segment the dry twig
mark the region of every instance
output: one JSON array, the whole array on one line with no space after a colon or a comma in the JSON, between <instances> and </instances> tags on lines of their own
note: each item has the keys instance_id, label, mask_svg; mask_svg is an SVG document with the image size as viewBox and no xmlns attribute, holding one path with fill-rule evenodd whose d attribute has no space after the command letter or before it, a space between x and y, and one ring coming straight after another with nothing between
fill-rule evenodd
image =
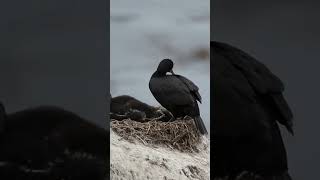
<instances>
[{"instance_id":1,"label":"dry twig","mask_svg":"<svg viewBox=\"0 0 320 180\"><path fill-rule=\"evenodd\" d=\"M121 137L132 142L135 140L141 141L144 145L156 145L165 146L169 148L173 148L185 152L198 152L197 145L200 141L200 137L197 130L195 125L193 119L178 119L174 121L170 122L164 122L153 120L146 122L140 122L134 121L130 119L125 119L121 121L113 120L111 122L111 129L115 132Z\"/></svg>"}]
</instances>

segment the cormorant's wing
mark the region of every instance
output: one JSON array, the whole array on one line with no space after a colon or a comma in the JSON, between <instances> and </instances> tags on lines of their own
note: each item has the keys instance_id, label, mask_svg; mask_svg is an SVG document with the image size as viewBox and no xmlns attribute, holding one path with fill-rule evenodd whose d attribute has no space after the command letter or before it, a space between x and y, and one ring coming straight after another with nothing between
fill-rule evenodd
<instances>
[{"instance_id":1,"label":"cormorant's wing","mask_svg":"<svg viewBox=\"0 0 320 180\"><path fill-rule=\"evenodd\" d=\"M186 85L192 94L196 99L197 100L201 103L202 99L200 94L199 92L199 88L190 80L183 76L179 75L174 75Z\"/></svg>"},{"instance_id":2,"label":"cormorant's wing","mask_svg":"<svg viewBox=\"0 0 320 180\"><path fill-rule=\"evenodd\" d=\"M280 113L281 117L276 119L281 123L286 126L289 131L293 134L292 125L293 125L292 121L293 115L289 107L282 94L284 90L284 86L280 79L273 74L265 65L257 61L257 60L241 50L231 46L224 43L216 42L211 42L210 45L211 46L228 60L232 63L232 65L242 73L245 77L252 88L253 88L257 95L263 97L264 100L272 102L271 106L275 107L268 107L272 109L276 108L279 113Z\"/></svg>"},{"instance_id":3,"label":"cormorant's wing","mask_svg":"<svg viewBox=\"0 0 320 180\"><path fill-rule=\"evenodd\" d=\"M151 78L150 82L149 83L149 87L152 93L157 100L162 106L167 107L172 105L172 104L181 106L188 105L192 104L194 101L193 97L190 93L190 91L186 85L180 80L175 76L171 75L169 75L162 78Z\"/></svg>"}]
</instances>

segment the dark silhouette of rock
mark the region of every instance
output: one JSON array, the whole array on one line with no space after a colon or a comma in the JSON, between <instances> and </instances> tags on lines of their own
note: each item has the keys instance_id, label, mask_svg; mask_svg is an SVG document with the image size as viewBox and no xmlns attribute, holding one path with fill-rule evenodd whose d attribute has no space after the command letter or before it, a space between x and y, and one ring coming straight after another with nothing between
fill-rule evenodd
<instances>
[{"instance_id":1,"label":"dark silhouette of rock","mask_svg":"<svg viewBox=\"0 0 320 180\"><path fill-rule=\"evenodd\" d=\"M101 173L106 174L109 149L108 131L95 125L73 113L57 107L49 106L39 106L41 107L32 108L5 115L4 127L0 139L0 164L4 164L0 168L0 172L6 171L7 173L0 173L1 179L22 179L42 179L45 177L61 176L61 174L51 174L53 173L62 172L66 173L67 171L57 167L72 167L67 165L73 163L79 165L74 167L73 171L68 170L68 177L80 177L81 173L84 177L95 172L91 169L103 169L93 166L90 169L87 163L93 165L105 162L105 168ZM75 160L79 163L74 163ZM87 167L82 169L80 167ZM52 171L59 169L59 171ZM98 177L99 175L91 177ZM75 175L73 172L77 172Z\"/></svg>"}]
</instances>

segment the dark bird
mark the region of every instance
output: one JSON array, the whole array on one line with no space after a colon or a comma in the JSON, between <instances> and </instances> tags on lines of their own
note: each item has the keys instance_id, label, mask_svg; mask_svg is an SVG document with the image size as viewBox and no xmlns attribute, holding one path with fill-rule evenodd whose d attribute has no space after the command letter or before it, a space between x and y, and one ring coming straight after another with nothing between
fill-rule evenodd
<instances>
[{"instance_id":1,"label":"dark bird","mask_svg":"<svg viewBox=\"0 0 320 180\"><path fill-rule=\"evenodd\" d=\"M118 120L121 120L127 118L138 121L143 122L145 118L151 119L155 119L159 121L169 121L172 117L170 113L165 110L160 110L157 108L149 105L140 101L133 97L126 95L123 95L111 98L110 109L110 114L111 118Z\"/></svg>"},{"instance_id":2,"label":"dark bird","mask_svg":"<svg viewBox=\"0 0 320 180\"><path fill-rule=\"evenodd\" d=\"M159 64L157 70L153 74L149 82L149 88L155 98L161 105L172 113L175 118L189 116L193 118L198 129L201 134L206 134L208 133L202 119L201 120L199 108L197 102L198 100L201 104L201 97L198 91L199 89L193 82L183 76L174 74L173 69L174 64L172 60L168 59L163 59ZM172 75L167 75L166 72L171 72Z\"/></svg>"},{"instance_id":3,"label":"dark bird","mask_svg":"<svg viewBox=\"0 0 320 180\"><path fill-rule=\"evenodd\" d=\"M214 177L235 176L243 171L247 171L255 173L267 179L273 177L281 177L280 180L287 180L291 179L288 173L287 156L285 148L278 125L279 123L285 126L291 134L293 134L292 121L293 115L287 103L282 94L284 90L284 86L280 79L276 76L264 65L251 56L241 50L224 43L210 41L213 89L213 129L213 161Z\"/></svg>"},{"instance_id":4,"label":"dark bird","mask_svg":"<svg viewBox=\"0 0 320 180\"><path fill-rule=\"evenodd\" d=\"M120 114L124 114L130 111L130 109L133 109L138 110L145 113L145 116L151 117L153 116L155 111L156 111L156 108L149 105L138 100L133 97L126 95L123 95L119 96L111 98L110 111L110 112Z\"/></svg>"},{"instance_id":5,"label":"dark bird","mask_svg":"<svg viewBox=\"0 0 320 180\"><path fill-rule=\"evenodd\" d=\"M108 158L108 143L109 139L107 130L99 127L85 119L69 111L53 106L43 106L27 109L13 113L6 114L3 104L0 113L0 120L3 121L3 131L0 137L0 179L28 179L49 179L41 177L51 177L55 176L60 177L67 173L69 179L72 177L78 177L82 174L84 176L101 177L95 180L105 179L100 176L102 173L107 174L106 170L98 172L94 169L101 169L101 162L106 162ZM78 168L85 167L84 169L76 169L69 171L70 166L68 166L73 163L78 164ZM88 169L87 163L98 165L92 169ZM77 174L72 174L72 172L77 172Z\"/></svg>"}]
</instances>

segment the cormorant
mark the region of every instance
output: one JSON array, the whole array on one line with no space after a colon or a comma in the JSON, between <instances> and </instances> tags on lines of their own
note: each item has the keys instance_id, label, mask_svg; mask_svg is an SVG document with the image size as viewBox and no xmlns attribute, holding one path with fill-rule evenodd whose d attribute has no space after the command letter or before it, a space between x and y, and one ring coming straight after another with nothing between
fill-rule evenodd
<instances>
[{"instance_id":1,"label":"cormorant","mask_svg":"<svg viewBox=\"0 0 320 180\"><path fill-rule=\"evenodd\" d=\"M126 95L122 95L120 96L114 97L111 99L110 112L119 114L123 114L127 113L130 109L135 109L145 113L145 115L149 117L153 116L153 115L156 110L157 109L136 99L130 96Z\"/></svg>"},{"instance_id":2,"label":"cormorant","mask_svg":"<svg viewBox=\"0 0 320 180\"><path fill-rule=\"evenodd\" d=\"M123 95L115 97L112 98L110 94L111 99L110 108L110 114L111 118L118 120L123 120L121 119L129 118L136 121L143 122L145 118L152 119L156 119L160 121L169 121L172 117L170 113L162 109L160 114L160 110L156 108L140 101L135 98L128 95Z\"/></svg>"},{"instance_id":3,"label":"cormorant","mask_svg":"<svg viewBox=\"0 0 320 180\"><path fill-rule=\"evenodd\" d=\"M193 118L198 129L201 134L206 134L208 133L202 119L201 120L199 108L197 102L198 100L201 104L201 97L198 91L199 89L193 82L183 76L174 74L173 69L174 64L172 60L168 59L163 59L159 64L157 70L153 74L149 82L149 88L155 98L161 105L172 113L175 118L189 116ZM166 72L171 72L172 75L167 75Z\"/></svg>"},{"instance_id":4,"label":"cormorant","mask_svg":"<svg viewBox=\"0 0 320 180\"><path fill-rule=\"evenodd\" d=\"M210 45L212 69L213 95L213 127L212 152L213 158L212 167L214 172L213 177L235 176L243 171L249 171L260 175L263 177L282 177L279 179L286 180L291 179L288 173L287 158L286 152L277 122L285 126L291 134L293 134L292 123L293 115L287 103L282 94L284 90L284 86L280 79L276 76L263 64L259 62L254 58L241 50L224 43L211 41Z\"/></svg>"}]
</instances>

